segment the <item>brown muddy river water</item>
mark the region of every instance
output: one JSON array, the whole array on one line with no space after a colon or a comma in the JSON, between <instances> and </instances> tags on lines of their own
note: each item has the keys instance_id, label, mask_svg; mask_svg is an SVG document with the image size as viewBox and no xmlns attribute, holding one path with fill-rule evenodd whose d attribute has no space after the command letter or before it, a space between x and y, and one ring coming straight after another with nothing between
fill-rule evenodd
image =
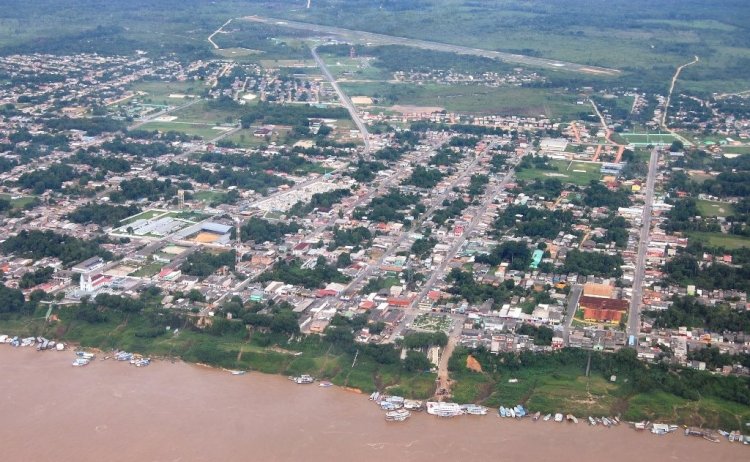
<instances>
[{"instance_id":1,"label":"brown muddy river water","mask_svg":"<svg viewBox=\"0 0 750 462\"><path fill-rule=\"evenodd\" d=\"M251 373L234 377L227 372L181 363L157 362L140 369L121 362L96 360L84 368L71 367L73 352L43 352L0 345L0 455L4 460L21 461L353 461L573 461L577 462L654 461L750 461L750 447L724 441L714 444L677 433L661 437L621 427L609 429L581 424L502 420L494 414L443 419L417 413L405 422L384 422L384 413L364 396L333 387L324 389L315 385L296 385L281 377Z\"/></svg>"}]
</instances>

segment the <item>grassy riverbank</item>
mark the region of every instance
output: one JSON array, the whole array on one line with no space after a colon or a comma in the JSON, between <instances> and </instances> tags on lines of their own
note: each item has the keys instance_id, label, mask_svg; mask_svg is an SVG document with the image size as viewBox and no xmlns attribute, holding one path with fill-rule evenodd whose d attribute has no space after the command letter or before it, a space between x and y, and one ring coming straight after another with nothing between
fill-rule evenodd
<instances>
[{"instance_id":1,"label":"grassy riverbank","mask_svg":"<svg viewBox=\"0 0 750 462\"><path fill-rule=\"evenodd\" d=\"M331 343L319 336L296 336L290 339L288 335L242 332L215 335L192 327L190 323L178 318L150 320L140 315L113 315L105 322L93 323L77 319L65 307L58 312L59 321L48 323L41 319L47 308L39 308L33 317L8 317L0 320L0 333L24 336L41 336L104 351L119 349L156 357L177 358L187 361L231 369L252 370L270 374L289 375L309 374L320 379L330 380L336 385L358 389L366 393L378 390L413 398L424 399L434 395L436 374L406 371L400 361L383 364L362 350L345 348Z\"/></svg>"},{"instance_id":2,"label":"grassy riverbank","mask_svg":"<svg viewBox=\"0 0 750 462\"><path fill-rule=\"evenodd\" d=\"M482 350L470 352L481 364L483 372L472 372L465 367L469 350L458 348L450 360L453 400L464 403L473 402L495 407L523 403L532 411L573 413L578 416L622 415L623 419L660 421L730 430L743 429L750 418L750 380L658 365L648 365L637 360L632 350L626 349L614 354L591 352L590 375L585 374L589 353L582 350L565 350L551 354L508 354L494 355ZM57 320L49 323L43 319L47 307L39 306L34 314L9 316L0 319L0 333L24 336L41 336L105 351L120 349L157 357L174 358L230 369L252 370L270 374L289 375L307 374L367 393L377 390L391 394L420 399L430 398L435 392L435 374L410 370L391 346L362 345L354 343L350 331L339 327L324 337L280 334L247 331L242 323L217 323L206 329L195 328L190 320L163 310L136 314L110 312L105 319L81 319L80 308L62 308L54 310Z\"/></svg>"},{"instance_id":3,"label":"grassy riverbank","mask_svg":"<svg viewBox=\"0 0 750 462\"><path fill-rule=\"evenodd\" d=\"M697 371L640 363L630 349L614 354L592 352L590 375L585 375L589 353L582 350L564 350L558 353L541 355L494 355L484 352L472 353L482 366L483 373L471 372L465 367L468 350L458 349L451 360L452 378L457 381L454 390L456 400L478 402L493 407L523 403L531 410L546 413L562 412L582 416L622 415L624 419L632 421L649 420L731 430L745 428L745 423L750 421L750 382L747 378L725 377Z\"/></svg>"}]
</instances>

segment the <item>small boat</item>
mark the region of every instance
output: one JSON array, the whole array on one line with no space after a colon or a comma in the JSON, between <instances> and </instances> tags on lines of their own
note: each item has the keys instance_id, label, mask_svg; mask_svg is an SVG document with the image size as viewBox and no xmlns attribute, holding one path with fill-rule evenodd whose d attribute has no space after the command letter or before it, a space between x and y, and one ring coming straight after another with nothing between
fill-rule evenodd
<instances>
[{"instance_id":1,"label":"small boat","mask_svg":"<svg viewBox=\"0 0 750 462\"><path fill-rule=\"evenodd\" d=\"M563 420L563 414L561 413L556 413L554 417L554 421L557 422L562 422Z\"/></svg>"},{"instance_id":2,"label":"small boat","mask_svg":"<svg viewBox=\"0 0 750 462\"><path fill-rule=\"evenodd\" d=\"M95 358L95 354L81 351L77 351L75 354L80 358L91 360Z\"/></svg>"},{"instance_id":3,"label":"small boat","mask_svg":"<svg viewBox=\"0 0 750 462\"><path fill-rule=\"evenodd\" d=\"M243 370L233 370L229 372L231 373L231 374L236 376L243 375L247 372Z\"/></svg>"},{"instance_id":4,"label":"small boat","mask_svg":"<svg viewBox=\"0 0 750 462\"><path fill-rule=\"evenodd\" d=\"M323 387L325 388L333 386L333 383L329 381L323 381L319 383L319 387Z\"/></svg>"},{"instance_id":5,"label":"small boat","mask_svg":"<svg viewBox=\"0 0 750 462\"><path fill-rule=\"evenodd\" d=\"M489 409L481 405L471 404L461 405L462 410L467 414L472 415L486 415Z\"/></svg>"},{"instance_id":6,"label":"small boat","mask_svg":"<svg viewBox=\"0 0 750 462\"><path fill-rule=\"evenodd\" d=\"M552 416L551 414L546 414L543 419L543 421L549 421Z\"/></svg>"},{"instance_id":7,"label":"small boat","mask_svg":"<svg viewBox=\"0 0 750 462\"><path fill-rule=\"evenodd\" d=\"M80 367L85 366L89 364L90 360L83 358L76 358L72 363L72 365L76 367Z\"/></svg>"},{"instance_id":8,"label":"small boat","mask_svg":"<svg viewBox=\"0 0 750 462\"><path fill-rule=\"evenodd\" d=\"M515 410L510 408L506 411L508 412L508 416L512 418L515 418L516 416Z\"/></svg>"},{"instance_id":9,"label":"small boat","mask_svg":"<svg viewBox=\"0 0 750 462\"><path fill-rule=\"evenodd\" d=\"M386 413L385 417L386 421L403 421L410 417L411 413L407 410L403 409L398 410L390 411Z\"/></svg>"},{"instance_id":10,"label":"small boat","mask_svg":"<svg viewBox=\"0 0 750 462\"><path fill-rule=\"evenodd\" d=\"M376 391L372 393L369 398L372 401L376 401L379 399L380 395L381 394L377 391Z\"/></svg>"},{"instance_id":11,"label":"small boat","mask_svg":"<svg viewBox=\"0 0 750 462\"><path fill-rule=\"evenodd\" d=\"M720 441L720 439L716 437L716 436L709 433L704 433L703 436L704 439L713 443L719 443Z\"/></svg>"},{"instance_id":12,"label":"small boat","mask_svg":"<svg viewBox=\"0 0 750 462\"><path fill-rule=\"evenodd\" d=\"M541 415L542 414L538 411L533 415L532 420L534 421L538 421Z\"/></svg>"},{"instance_id":13,"label":"small boat","mask_svg":"<svg viewBox=\"0 0 750 462\"><path fill-rule=\"evenodd\" d=\"M646 429L646 422L642 421L643 422L638 422L634 423L634 428L641 431Z\"/></svg>"},{"instance_id":14,"label":"small boat","mask_svg":"<svg viewBox=\"0 0 750 462\"><path fill-rule=\"evenodd\" d=\"M404 399L403 408L412 411L421 411L423 406L423 405L422 401L414 400L407 400L409 399L405 400Z\"/></svg>"},{"instance_id":15,"label":"small boat","mask_svg":"<svg viewBox=\"0 0 750 462\"><path fill-rule=\"evenodd\" d=\"M597 425L597 423L593 417L589 416L588 419L590 423L590 425L595 426Z\"/></svg>"},{"instance_id":16,"label":"small boat","mask_svg":"<svg viewBox=\"0 0 750 462\"><path fill-rule=\"evenodd\" d=\"M305 374L295 377L289 377L291 378L289 379L298 384L310 384L314 382L314 378L312 376Z\"/></svg>"},{"instance_id":17,"label":"small boat","mask_svg":"<svg viewBox=\"0 0 750 462\"><path fill-rule=\"evenodd\" d=\"M610 427L611 423L610 422L606 417L602 417L601 422L602 420L602 424L606 427Z\"/></svg>"},{"instance_id":18,"label":"small boat","mask_svg":"<svg viewBox=\"0 0 750 462\"><path fill-rule=\"evenodd\" d=\"M498 410L500 417L507 417L507 412L505 407L501 406Z\"/></svg>"},{"instance_id":19,"label":"small boat","mask_svg":"<svg viewBox=\"0 0 750 462\"><path fill-rule=\"evenodd\" d=\"M568 421L570 421L574 423L574 424L578 424L578 420L574 415L570 414L569 413L566 417Z\"/></svg>"}]
</instances>

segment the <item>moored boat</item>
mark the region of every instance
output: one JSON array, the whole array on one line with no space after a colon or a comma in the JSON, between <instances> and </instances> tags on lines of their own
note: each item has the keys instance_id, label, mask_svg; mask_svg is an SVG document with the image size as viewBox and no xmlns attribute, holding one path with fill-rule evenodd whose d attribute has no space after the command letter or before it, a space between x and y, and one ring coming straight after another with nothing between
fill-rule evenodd
<instances>
[{"instance_id":1,"label":"moored boat","mask_svg":"<svg viewBox=\"0 0 750 462\"><path fill-rule=\"evenodd\" d=\"M385 418L388 421L403 421L407 419L411 414L409 410L403 409L398 410L390 411L386 413Z\"/></svg>"},{"instance_id":2,"label":"moored boat","mask_svg":"<svg viewBox=\"0 0 750 462\"><path fill-rule=\"evenodd\" d=\"M441 417L452 417L457 416L463 414L461 407L455 403L437 402L427 402L427 412L432 415L435 415Z\"/></svg>"},{"instance_id":3,"label":"moored boat","mask_svg":"<svg viewBox=\"0 0 750 462\"><path fill-rule=\"evenodd\" d=\"M534 421L538 421L541 415L542 414L538 411L532 416L532 420Z\"/></svg>"},{"instance_id":4,"label":"moored boat","mask_svg":"<svg viewBox=\"0 0 750 462\"><path fill-rule=\"evenodd\" d=\"M312 376L305 374L302 375L294 377L290 377L288 378L297 384L310 384L314 382L314 378Z\"/></svg>"}]
</instances>

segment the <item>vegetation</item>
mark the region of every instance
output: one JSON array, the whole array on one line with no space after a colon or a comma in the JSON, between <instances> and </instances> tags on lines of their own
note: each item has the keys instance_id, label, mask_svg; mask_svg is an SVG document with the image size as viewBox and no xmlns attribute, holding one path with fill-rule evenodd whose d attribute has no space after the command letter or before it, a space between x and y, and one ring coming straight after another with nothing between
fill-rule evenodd
<instances>
[{"instance_id":1,"label":"vegetation","mask_svg":"<svg viewBox=\"0 0 750 462\"><path fill-rule=\"evenodd\" d=\"M252 217L240 228L241 237L242 241L246 241L251 240L257 243L269 242L281 243L285 235L295 233L303 227L293 221L287 224L281 222L275 223L270 222L257 217Z\"/></svg>"},{"instance_id":2,"label":"vegetation","mask_svg":"<svg viewBox=\"0 0 750 462\"><path fill-rule=\"evenodd\" d=\"M82 224L88 224L93 223L102 226L112 226L117 224L124 219L130 216L140 213L142 209L136 205L124 206L115 206L104 203L104 204L92 202L88 204L81 206L66 216L71 222Z\"/></svg>"},{"instance_id":3,"label":"vegetation","mask_svg":"<svg viewBox=\"0 0 750 462\"><path fill-rule=\"evenodd\" d=\"M329 210L334 205L341 201L342 199L351 195L351 189L337 189L335 190L322 193L317 193L312 196L310 201L306 204L301 202L296 203L288 212L289 215L294 216L304 216L317 209L320 210Z\"/></svg>"},{"instance_id":4,"label":"vegetation","mask_svg":"<svg viewBox=\"0 0 750 462\"><path fill-rule=\"evenodd\" d=\"M653 325L657 328L676 328L682 326L692 328L705 328L713 332L722 332L726 331L750 333L750 312L743 309L733 309L727 304L721 304L714 306L708 306L692 296L684 297L674 296L668 309L661 311L651 311L646 314L654 320Z\"/></svg>"},{"instance_id":5,"label":"vegetation","mask_svg":"<svg viewBox=\"0 0 750 462\"><path fill-rule=\"evenodd\" d=\"M25 273L21 278L19 282L19 287L22 289L28 289L49 281L54 273L54 269L50 267L45 267L34 271Z\"/></svg>"},{"instance_id":6,"label":"vegetation","mask_svg":"<svg viewBox=\"0 0 750 462\"><path fill-rule=\"evenodd\" d=\"M180 270L185 274L204 278L214 273L223 266L233 270L235 266L236 256L236 252L233 250L228 252L212 253L207 251L191 253L185 262L180 266Z\"/></svg>"},{"instance_id":7,"label":"vegetation","mask_svg":"<svg viewBox=\"0 0 750 462\"><path fill-rule=\"evenodd\" d=\"M262 282L269 281L281 281L288 284L298 285L310 289L314 289L322 287L327 283L334 282L342 283L347 282L350 278L339 272L337 268L328 264L323 256L318 258L315 267L308 269L303 269L301 260L296 259L289 261L280 261L275 264L273 268L263 273L258 277L258 281Z\"/></svg>"},{"instance_id":8,"label":"vegetation","mask_svg":"<svg viewBox=\"0 0 750 462\"><path fill-rule=\"evenodd\" d=\"M625 263L620 255L610 255L602 253L586 252L575 249L572 249L567 253L563 269L564 273L576 273L580 275L591 275L605 277L620 277L622 274L621 266Z\"/></svg>"},{"instance_id":9,"label":"vegetation","mask_svg":"<svg viewBox=\"0 0 750 462\"><path fill-rule=\"evenodd\" d=\"M37 260L47 257L59 258L66 265L82 261L94 256L99 256L105 259L111 259L114 255L100 247L100 241L94 240L88 241L76 238L72 236L58 234L52 231L23 230L18 235L10 237L0 245L0 250L7 254L12 253L21 256Z\"/></svg>"},{"instance_id":10,"label":"vegetation","mask_svg":"<svg viewBox=\"0 0 750 462\"><path fill-rule=\"evenodd\" d=\"M687 425L701 425L716 428L739 428L750 415L746 404L750 402L750 389L747 378L721 376L667 365L663 363L647 364L637 359L635 350L624 348L615 353L590 352L579 349L569 349L543 354L529 352L492 354L484 349L469 350L459 347L454 352L449 363L452 378L458 381L461 401L477 401L493 407L521 402L533 411L572 413L577 416L622 414L625 420L668 420ZM470 372L466 367L466 358L470 353L482 366L483 373ZM591 376L585 376L589 354ZM608 381L611 375L618 380L614 383ZM517 382L510 383L507 378L516 378ZM670 403L669 409L662 406L664 402Z\"/></svg>"}]
</instances>

